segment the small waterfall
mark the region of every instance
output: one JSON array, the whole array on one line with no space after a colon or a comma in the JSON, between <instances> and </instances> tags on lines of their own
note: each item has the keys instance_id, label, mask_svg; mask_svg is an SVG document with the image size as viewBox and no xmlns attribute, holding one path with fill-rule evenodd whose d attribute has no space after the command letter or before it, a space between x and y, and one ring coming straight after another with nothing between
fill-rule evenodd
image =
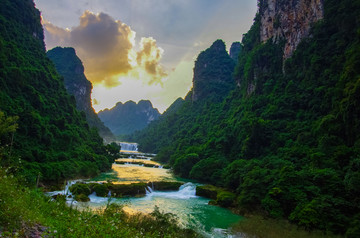
<instances>
[{"instance_id":1,"label":"small waterfall","mask_svg":"<svg viewBox=\"0 0 360 238\"><path fill-rule=\"evenodd\" d=\"M185 198L196 197L196 185L192 184L194 183L188 182L190 183L185 183L184 185L180 186L179 191L179 197L183 198L183 197Z\"/></svg>"},{"instance_id":2,"label":"small waterfall","mask_svg":"<svg viewBox=\"0 0 360 238\"><path fill-rule=\"evenodd\" d=\"M121 147L121 151L132 151L137 152L138 150L138 144L136 143L121 142L119 143Z\"/></svg>"},{"instance_id":3,"label":"small waterfall","mask_svg":"<svg viewBox=\"0 0 360 238\"><path fill-rule=\"evenodd\" d=\"M145 189L146 191L146 195L148 195L152 193L153 193L153 189L151 187L147 186Z\"/></svg>"},{"instance_id":4,"label":"small waterfall","mask_svg":"<svg viewBox=\"0 0 360 238\"><path fill-rule=\"evenodd\" d=\"M146 189L146 195L149 196L154 196L171 198L180 199L186 199L198 197L196 195L196 185L193 185L195 184L189 182L181 186L180 187L178 191L168 192L166 192L154 191L153 188L152 188L148 186Z\"/></svg>"},{"instance_id":5,"label":"small waterfall","mask_svg":"<svg viewBox=\"0 0 360 238\"><path fill-rule=\"evenodd\" d=\"M72 185L82 180L74 180L72 181L67 181L65 186L64 190L58 191L46 192L45 194L51 197L55 195L65 195L66 197L66 202L69 204L75 204L78 202L76 201L75 201L72 194L69 189Z\"/></svg>"}]
</instances>

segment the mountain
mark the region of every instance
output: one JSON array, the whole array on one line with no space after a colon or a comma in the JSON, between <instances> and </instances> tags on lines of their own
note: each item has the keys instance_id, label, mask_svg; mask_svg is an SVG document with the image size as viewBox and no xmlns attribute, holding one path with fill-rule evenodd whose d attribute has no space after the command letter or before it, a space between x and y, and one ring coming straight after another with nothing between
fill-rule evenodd
<instances>
[{"instance_id":1,"label":"mountain","mask_svg":"<svg viewBox=\"0 0 360 238\"><path fill-rule=\"evenodd\" d=\"M242 46L240 42L235 42L231 45L229 54L232 59L237 63L238 61L239 55L240 55L242 50Z\"/></svg>"},{"instance_id":2,"label":"mountain","mask_svg":"<svg viewBox=\"0 0 360 238\"><path fill-rule=\"evenodd\" d=\"M139 151L150 151L154 153L160 152L162 148L166 148L171 145L175 146L177 139L186 138L186 144L197 143L206 143L205 136L212 120L211 117L216 115L212 112L208 110L212 107L216 107L229 93L231 90L235 89L235 81L233 77L235 62L229 55L226 50L226 46L222 40L216 40L210 47L199 54L195 63L193 81L193 88L187 95L184 100L180 98L175 101L164 113L157 121L153 122L145 129L130 136L131 140L139 142ZM198 133L193 134L194 130L186 130L191 127L198 128ZM166 159L159 159L166 163ZM183 176L188 176L188 174L183 174Z\"/></svg>"},{"instance_id":3,"label":"mountain","mask_svg":"<svg viewBox=\"0 0 360 238\"><path fill-rule=\"evenodd\" d=\"M222 40L218 40L213 43L211 47L204 51L200 53L196 60L194 70L193 85L192 100L195 101L201 100L206 97L211 97L215 100L220 100L226 96L230 90L235 89L235 83L233 79L232 74L235 66L235 62L229 55L226 50L225 44Z\"/></svg>"},{"instance_id":4,"label":"mountain","mask_svg":"<svg viewBox=\"0 0 360 238\"><path fill-rule=\"evenodd\" d=\"M309 230L316 229L344 234L348 237L359 237L360 218L360 179L360 80L360 1L346 0L294 0L290 1L272 0L261 0L259 4L259 11L255 17L253 27L242 37L242 49L234 74L237 87L226 95L222 101L215 102L204 97L197 97L198 101L187 100L170 116L163 116L143 130L134 134L134 138L139 144L141 151L158 153L157 159L170 164L176 174L227 188L237 194L233 205L244 211L259 212L268 216L278 218L282 217Z\"/></svg>"},{"instance_id":5,"label":"mountain","mask_svg":"<svg viewBox=\"0 0 360 238\"><path fill-rule=\"evenodd\" d=\"M310 34L310 30L314 23L324 18L324 0L293 0L289 1L273 0L263 0L259 6L260 40L263 43L270 39L274 42L278 43L282 40L284 40L284 51L283 58L289 58L296 49L298 45L304 37L308 37Z\"/></svg>"},{"instance_id":6,"label":"mountain","mask_svg":"<svg viewBox=\"0 0 360 238\"><path fill-rule=\"evenodd\" d=\"M99 135L103 138L105 143L108 143L115 140L115 136L111 133L110 129L104 126L103 122L99 119L92 106L91 99L91 94L92 86L91 82L87 80L84 74L84 69L83 65L81 61L77 56L75 50L72 48L65 48L57 47L48 51L47 55L55 65L56 68L60 75L64 77L64 82L67 92L75 97L77 109L81 111L85 112L87 122L90 126L98 129Z\"/></svg>"},{"instance_id":7,"label":"mountain","mask_svg":"<svg viewBox=\"0 0 360 238\"><path fill-rule=\"evenodd\" d=\"M6 166L22 175L29 184L33 184L38 180L48 183L55 183L75 177L88 177L111 168L114 158L108 152L96 130L91 129L85 119L84 113L80 113L76 108L75 101L66 91L62 77L58 73L52 63L47 57L45 51L44 38L39 11L35 8L32 0L1 0L0 5L0 110L7 117L18 116L18 129L12 135L1 135L1 147L0 154L2 166Z\"/></svg>"},{"instance_id":8,"label":"mountain","mask_svg":"<svg viewBox=\"0 0 360 238\"><path fill-rule=\"evenodd\" d=\"M153 108L151 102L147 100L140 100L137 105L134 101L129 101L124 104L118 102L115 107L98 112L98 116L111 131L116 135L125 135L130 134L137 130L140 130L144 128L151 122L157 119L160 115L157 109Z\"/></svg>"}]
</instances>

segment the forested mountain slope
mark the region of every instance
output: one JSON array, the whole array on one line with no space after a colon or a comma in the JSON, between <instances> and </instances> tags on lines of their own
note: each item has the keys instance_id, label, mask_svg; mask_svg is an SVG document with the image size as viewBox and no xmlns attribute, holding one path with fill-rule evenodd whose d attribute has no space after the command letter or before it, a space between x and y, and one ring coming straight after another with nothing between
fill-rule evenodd
<instances>
[{"instance_id":1,"label":"forested mountain slope","mask_svg":"<svg viewBox=\"0 0 360 238\"><path fill-rule=\"evenodd\" d=\"M238 195L236 206L253 211L258 210L272 217L284 217L297 224L310 229L317 228L346 234L350 237L357 237L360 233L360 97L360 1L346 0L311 1L312 10L304 1L268 1L264 0L259 2L259 10L252 27L242 40L243 45L235 71L235 80L238 86L219 103L198 99L195 103L189 95L183 105L169 116L163 117L135 136L136 140L146 152L159 152L158 159L170 163L176 173L182 176L193 178L228 188ZM302 14L310 21L303 25L296 24L297 18L287 21L283 16L294 16L291 12ZM301 40L292 33L300 28L302 36ZM274 21L262 21L271 13ZM273 33L264 38L264 29ZM275 9L275 14L267 8Z\"/></svg>"},{"instance_id":2,"label":"forested mountain slope","mask_svg":"<svg viewBox=\"0 0 360 238\"><path fill-rule=\"evenodd\" d=\"M194 87L185 98L185 100L177 99L158 120L152 123L144 130L134 134L131 138L135 141L139 141L140 145L140 151L150 151L156 153L168 146L185 146L196 143L205 144L207 131L211 126L214 120L211 116L216 116L219 114L210 112L210 108L215 108L231 90L235 89L235 82L232 76L235 66L235 62L226 51L225 43L221 40L216 40L210 48L200 53L195 63L193 83ZM185 140L181 142L173 143L177 140Z\"/></svg>"},{"instance_id":3,"label":"forested mountain slope","mask_svg":"<svg viewBox=\"0 0 360 238\"><path fill-rule=\"evenodd\" d=\"M98 129L99 134L105 141L109 143L115 140L115 136L111 133L110 129L106 127L100 119L99 119L92 106L91 99L91 95L92 85L90 81L88 81L84 74L84 69L83 65L81 61L77 56L75 50L72 48L65 48L57 47L48 51L47 55L55 65L56 68L60 75L64 77L64 83L68 93L74 96L76 101L77 109L81 111L85 112L86 119L90 127L94 127Z\"/></svg>"},{"instance_id":4,"label":"forested mountain slope","mask_svg":"<svg viewBox=\"0 0 360 238\"><path fill-rule=\"evenodd\" d=\"M34 183L39 176L40 180L46 182L56 182L75 177L95 175L99 172L110 168L113 158L109 155L96 130L90 129L85 119L85 114L77 111L74 98L69 95L66 91L62 77L58 74L53 64L47 57L45 52L43 31L40 21L40 13L35 8L32 0L1 0L0 5L0 110L8 116L19 116L18 123L19 127L16 132L0 139L2 146L7 145L6 149L1 151L1 162L3 166L17 169L30 183Z\"/></svg>"}]
</instances>

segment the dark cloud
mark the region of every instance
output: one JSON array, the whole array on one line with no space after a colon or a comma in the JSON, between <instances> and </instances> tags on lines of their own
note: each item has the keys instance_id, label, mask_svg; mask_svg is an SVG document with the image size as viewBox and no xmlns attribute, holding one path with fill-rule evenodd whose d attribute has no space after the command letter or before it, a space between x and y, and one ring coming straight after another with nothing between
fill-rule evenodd
<instances>
[{"instance_id":1,"label":"dark cloud","mask_svg":"<svg viewBox=\"0 0 360 238\"><path fill-rule=\"evenodd\" d=\"M133 47L133 41L135 34L130 27L119 21L116 21L108 15L103 13L95 14L87 11L80 17L80 25L71 30L71 43L77 50L83 61L86 66L86 73L90 80L95 83L104 83L110 87L117 85L119 83L116 76L119 75L127 74L132 68L129 62L129 53Z\"/></svg>"}]
</instances>

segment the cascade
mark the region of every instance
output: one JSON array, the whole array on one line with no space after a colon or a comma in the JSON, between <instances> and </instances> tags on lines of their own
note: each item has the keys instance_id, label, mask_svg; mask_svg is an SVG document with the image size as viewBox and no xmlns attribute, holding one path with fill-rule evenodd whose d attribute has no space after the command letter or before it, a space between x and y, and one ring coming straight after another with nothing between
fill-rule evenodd
<instances>
[{"instance_id":1,"label":"cascade","mask_svg":"<svg viewBox=\"0 0 360 238\"><path fill-rule=\"evenodd\" d=\"M182 199L186 199L198 197L196 195L196 185L194 185L194 184L190 182L185 184L181 185L178 191L170 192L164 192L154 191L153 188L152 188L148 186L146 189L146 195L149 196L165 197L169 198Z\"/></svg>"},{"instance_id":2,"label":"cascade","mask_svg":"<svg viewBox=\"0 0 360 238\"><path fill-rule=\"evenodd\" d=\"M153 193L153 189L149 186L148 185L145 189L146 191L146 195L148 195L152 193Z\"/></svg>"},{"instance_id":3,"label":"cascade","mask_svg":"<svg viewBox=\"0 0 360 238\"><path fill-rule=\"evenodd\" d=\"M120 144L122 152L123 151L138 151L138 144L136 143L120 142L119 144Z\"/></svg>"}]
</instances>

